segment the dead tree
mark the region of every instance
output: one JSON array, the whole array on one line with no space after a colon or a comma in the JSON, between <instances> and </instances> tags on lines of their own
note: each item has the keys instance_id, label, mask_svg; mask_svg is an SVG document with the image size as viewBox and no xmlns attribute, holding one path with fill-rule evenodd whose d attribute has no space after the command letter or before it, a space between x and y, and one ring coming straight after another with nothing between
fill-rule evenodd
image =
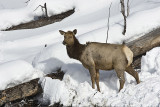
<instances>
[{"instance_id":1,"label":"dead tree","mask_svg":"<svg viewBox=\"0 0 160 107\"><path fill-rule=\"evenodd\" d=\"M45 17L48 18L47 6L45 2L44 6L40 5L33 11L37 10L38 7L42 7L41 8L43 12L43 9L45 9Z\"/></svg>"},{"instance_id":2,"label":"dead tree","mask_svg":"<svg viewBox=\"0 0 160 107\"><path fill-rule=\"evenodd\" d=\"M124 28L122 34L125 35L126 31L126 20L125 9L124 0L120 0L121 6L121 12L123 16L124 20Z\"/></svg>"},{"instance_id":3,"label":"dead tree","mask_svg":"<svg viewBox=\"0 0 160 107\"><path fill-rule=\"evenodd\" d=\"M107 35L106 44L108 40L108 38L109 26L110 13L110 9L112 4L112 1L109 8L109 9L108 22L108 23Z\"/></svg>"}]
</instances>

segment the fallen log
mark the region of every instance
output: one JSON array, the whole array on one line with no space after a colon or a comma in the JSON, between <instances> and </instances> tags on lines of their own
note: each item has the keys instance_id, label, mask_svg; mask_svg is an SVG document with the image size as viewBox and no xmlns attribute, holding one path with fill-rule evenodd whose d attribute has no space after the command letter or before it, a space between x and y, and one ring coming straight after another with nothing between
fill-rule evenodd
<instances>
[{"instance_id":1,"label":"fallen log","mask_svg":"<svg viewBox=\"0 0 160 107\"><path fill-rule=\"evenodd\" d=\"M42 93L42 88L38 83L39 79L38 78L33 80L32 80L28 82L18 85L12 88L9 88L0 92L0 106L1 106L6 103L9 102L15 101L16 100L21 99L26 97L35 95L39 93Z\"/></svg>"},{"instance_id":2,"label":"fallen log","mask_svg":"<svg viewBox=\"0 0 160 107\"><path fill-rule=\"evenodd\" d=\"M6 103L12 102L18 100L32 96L36 96L35 95L43 93L41 85L39 83L39 78L37 78L25 83L17 85L18 86L13 87L0 91L0 106L4 105ZM64 72L63 72L59 70L58 73L52 73L45 76L47 77L51 77L53 79L58 79L62 80L64 75Z\"/></svg>"},{"instance_id":3,"label":"fallen log","mask_svg":"<svg viewBox=\"0 0 160 107\"><path fill-rule=\"evenodd\" d=\"M57 22L58 22L69 16L75 12L75 11L74 7L73 9L67 11L56 15L50 16L52 17L46 17L48 18L44 17L39 17L38 20L36 20L26 23L22 23L18 25L14 26L11 27L4 30L5 31L15 30L22 29L31 29L40 27L51 24Z\"/></svg>"},{"instance_id":4,"label":"fallen log","mask_svg":"<svg viewBox=\"0 0 160 107\"><path fill-rule=\"evenodd\" d=\"M134 58L133 62L134 68L139 69L141 66L141 59L142 55L145 55L147 51L148 51L154 48L155 47L156 47L160 46L160 28L157 28L159 29L154 30L149 33L148 33L141 37L126 44L133 52L134 56Z\"/></svg>"}]
</instances>

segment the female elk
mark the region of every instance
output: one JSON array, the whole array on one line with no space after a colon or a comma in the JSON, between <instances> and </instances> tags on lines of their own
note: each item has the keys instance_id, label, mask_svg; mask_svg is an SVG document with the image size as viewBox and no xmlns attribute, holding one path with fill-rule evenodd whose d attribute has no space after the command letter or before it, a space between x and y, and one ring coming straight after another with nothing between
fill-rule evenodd
<instances>
[{"instance_id":1,"label":"female elk","mask_svg":"<svg viewBox=\"0 0 160 107\"><path fill-rule=\"evenodd\" d=\"M64 39L63 44L66 45L67 53L70 58L73 58L78 60L82 63L84 67L88 69L90 73L92 82L92 88L95 88L95 81L97 86L98 91L100 91L99 82L99 69L104 70L110 70L114 69L117 74L118 77L120 82L120 87L119 91L123 88L125 81L124 75L124 71L128 72L131 75L135 78L137 83L140 83L138 73L133 69L131 65L133 58L133 52L125 45L112 44L104 43L90 42L86 44L80 44L75 35L77 32L76 28L75 30L71 31L63 32L65 31L59 30L59 31L61 35L64 35Z\"/></svg>"}]
</instances>

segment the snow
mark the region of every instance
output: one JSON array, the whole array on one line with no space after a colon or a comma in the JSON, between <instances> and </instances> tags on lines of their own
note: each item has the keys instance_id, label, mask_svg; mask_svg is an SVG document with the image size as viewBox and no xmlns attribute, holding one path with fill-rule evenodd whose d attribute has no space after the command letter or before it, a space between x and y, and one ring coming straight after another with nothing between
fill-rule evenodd
<instances>
[{"instance_id":1,"label":"snow","mask_svg":"<svg viewBox=\"0 0 160 107\"><path fill-rule=\"evenodd\" d=\"M5 0L0 0L0 9L10 9L21 8L27 5L24 3L28 1L24 0L7 0L3 1Z\"/></svg>"},{"instance_id":2,"label":"snow","mask_svg":"<svg viewBox=\"0 0 160 107\"><path fill-rule=\"evenodd\" d=\"M6 88L14 86L17 84L19 84L30 80L31 79L37 78L38 77L42 77L43 75L43 73L38 71L33 68L31 64L23 60L15 60L17 61L13 61L1 64L0 69L0 90L4 90Z\"/></svg>"},{"instance_id":3,"label":"snow","mask_svg":"<svg viewBox=\"0 0 160 107\"><path fill-rule=\"evenodd\" d=\"M46 1L48 9L49 16L56 14L75 8L75 13L60 22L48 25L40 28L10 31L0 31L0 90L2 90L30 80L34 78L41 77L41 84L44 90L42 102L51 105L59 102L65 106L95 106L93 105L102 106L160 106L160 83L160 48L158 47L151 50L146 55L142 57L142 65L139 75L141 83L137 85L135 79L127 73L125 73L126 82L124 88L118 93L119 85L119 81L114 70L108 71L100 70L100 86L101 92L98 92L97 89L92 89L91 84L90 75L87 69L85 69L79 61L69 58L64 45L62 45L63 37L58 31L63 29L64 31L77 29L78 31L76 36L81 43L86 43L86 41L106 42L108 7L112 1L109 36L108 42L121 44L123 41L127 42L133 40L154 29L160 27L160 13L160 5L159 0L130 0L130 14L127 19L127 29L126 36L122 35L123 25L123 18L120 12L120 3L116 0L80 0L82 1L74 0L30 0L27 4L25 0L12 0L12 2L8 0L0 0L0 29L2 30L12 26L31 21L37 19L37 17L43 15L43 13L40 8L36 9L38 5L43 5ZM54 72L60 68L65 72L63 80L52 79L43 75ZM44 47L46 43L48 47Z\"/></svg>"}]
</instances>

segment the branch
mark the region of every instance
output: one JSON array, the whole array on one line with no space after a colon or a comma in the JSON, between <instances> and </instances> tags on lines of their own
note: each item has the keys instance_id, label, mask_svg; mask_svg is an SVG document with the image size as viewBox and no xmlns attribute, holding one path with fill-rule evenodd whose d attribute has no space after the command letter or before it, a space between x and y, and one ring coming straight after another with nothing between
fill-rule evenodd
<instances>
[{"instance_id":1,"label":"branch","mask_svg":"<svg viewBox=\"0 0 160 107\"><path fill-rule=\"evenodd\" d=\"M45 8L41 5L39 5L34 11L38 9L38 7L41 7L42 9Z\"/></svg>"},{"instance_id":2,"label":"branch","mask_svg":"<svg viewBox=\"0 0 160 107\"><path fill-rule=\"evenodd\" d=\"M127 18L129 16L130 10L129 4L129 0L127 0Z\"/></svg>"},{"instance_id":3,"label":"branch","mask_svg":"<svg viewBox=\"0 0 160 107\"><path fill-rule=\"evenodd\" d=\"M48 18L47 6L45 2L44 6L40 5L34 10L34 11L38 9L39 6L40 8L41 6L42 12L44 7L45 11L45 17Z\"/></svg>"},{"instance_id":4,"label":"branch","mask_svg":"<svg viewBox=\"0 0 160 107\"><path fill-rule=\"evenodd\" d=\"M109 22L110 14L110 10L112 3L112 1L109 8L109 9L108 22L108 23L107 35L106 44L108 40L108 38L109 26Z\"/></svg>"},{"instance_id":5,"label":"branch","mask_svg":"<svg viewBox=\"0 0 160 107\"><path fill-rule=\"evenodd\" d=\"M24 3L27 3L31 0L28 0Z\"/></svg>"}]
</instances>

